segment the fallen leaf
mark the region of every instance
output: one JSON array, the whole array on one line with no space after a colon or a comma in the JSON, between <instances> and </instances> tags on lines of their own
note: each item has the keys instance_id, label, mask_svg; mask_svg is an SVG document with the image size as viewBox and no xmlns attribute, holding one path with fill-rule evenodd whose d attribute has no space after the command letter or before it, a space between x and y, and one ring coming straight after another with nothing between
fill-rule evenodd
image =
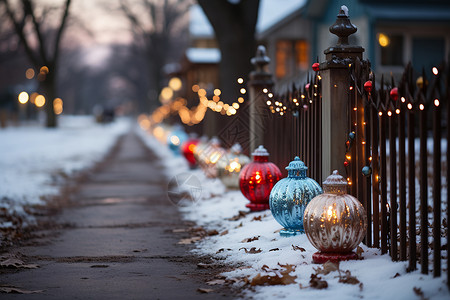
<instances>
[{"instance_id":1,"label":"fallen leaf","mask_svg":"<svg viewBox=\"0 0 450 300\"><path fill-rule=\"evenodd\" d=\"M207 285L222 285L226 283L226 281L222 279L217 279L213 280L206 282Z\"/></svg>"},{"instance_id":2,"label":"fallen leaf","mask_svg":"<svg viewBox=\"0 0 450 300\"><path fill-rule=\"evenodd\" d=\"M398 273L397 273L392 277L394 278L398 278L396 277L402 276Z\"/></svg>"},{"instance_id":3,"label":"fallen leaf","mask_svg":"<svg viewBox=\"0 0 450 300\"><path fill-rule=\"evenodd\" d=\"M274 251L278 251L281 249L277 248L272 248L274 249L270 249L269 252Z\"/></svg>"},{"instance_id":4,"label":"fallen leaf","mask_svg":"<svg viewBox=\"0 0 450 300\"><path fill-rule=\"evenodd\" d=\"M228 234L229 232L230 231L226 230L222 232L221 231L220 236L222 236Z\"/></svg>"},{"instance_id":5,"label":"fallen leaf","mask_svg":"<svg viewBox=\"0 0 450 300\"><path fill-rule=\"evenodd\" d=\"M209 293L214 291L214 289L200 288L198 288L197 291L201 293Z\"/></svg>"},{"instance_id":6,"label":"fallen leaf","mask_svg":"<svg viewBox=\"0 0 450 300\"><path fill-rule=\"evenodd\" d=\"M358 259L363 259L362 254L363 252L364 254L364 250L359 246L358 245L356 252Z\"/></svg>"},{"instance_id":7,"label":"fallen leaf","mask_svg":"<svg viewBox=\"0 0 450 300\"><path fill-rule=\"evenodd\" d=\"M245 253L254 254L256 254L262 252L262 250L260 249L256 249L256 247L252 247L250 250L246 250L248 249L244 247L242 248L241 248L238 250L244 249L245 251Z\"/></svg>"},{"instance_id":8,"label":"fallen leaf","mask_svg":"<svg viewBox=\"0 0 450 300\"><path fill-rule=\"evenodd\" d=\"M315 274L311 274L311 278L309 284L310 282L310 287L317 289L323 289L328 287L328 283L324 280L322 280L320 279L322 278Z\"/></svg>"},{"instance_id":9,"label":"fallen leaf","mask_svg":"<svg viewBox=\"0 0 450 300\"><path fill-rule=\"evenodd\" d=\"M413 287L413 290L416 295L420 297L421 300L427 300L427 298L425 298L423 291L422 292L421 288Z\"/></svg>"},{"instance_id":10,"label":"fallen leaf","mask_svg":"<svg viewBox=\"0 0 450 300\"><path fill-rule=\"evenodd\" d=\"M189 231L188 230L184 228L179 228L181 229L173 229L172 232L175 233L181 233Z\"/></svg>"},{"instance_id":11,"label":"fallen leaf","mask_svg":"<svg viewBox=\"0 0 450 300\"><path fill-rule=\"evenodd\" d=\"M242 222L237 226L234 228L239 228L243 226L243 223Z\"/></svg>"},{"instance_id":12,"label":"fallen leaf","mask_svg":"<svg viewBox=\"0 0 450 300\"><path fill-rule=\"evenodd\" d=\"M339 264L338 262L336 263L328 261L325 263L324 263L322 268L318 267L317 269L313 269L316 271L316 275L323 274L321 275L326 275L334 271L339 271Z\"/></svg>"},{"instance_id":13,"label":"fallen leaf","mask_svg":"<svg viewBox=\"0 0 450 300\"><path fill-rule=\"evenodd\" d=\"M261 221L262 217L261 215L259 216L254 216L252 220L250 221Z\"/></svg>"},{"instance_id":14,"label":"fallen leaf","mask_svg":"<svg viewBox=\"0 0 450 300\"><path fill-rule=\"evenodd\" d=\"M30 294L41 293L44 291L42 290L26 290L22 289L12 286L1 285L0 288L0 293L17 294Z\"/></svg>"},{"instance_id":15,"label":"fallen leaf","mask_svg":"<svg viewBox=\"0 0 450 300\"><path fill-rule=\"evenodd\" d=\"M208 231L207 234L209 236L219 235L218 234L220 233L216 230L210 230L212 231Z\"/></svg>"},{"instance_id":16,"label":"fallen leaf","mask_svg":"<svg viewBox=\"0 0 450 300\"><path fill-rule=\"evenodd\" d=\"M346 272L345 270L343 277L340 273L339 276L339 281L340 283L353 284L359 284L360 282L356 277L352 276L350 271L348 269Z\"/></svg>"},{"instance_id":17,"label":"fallen leaf","mask_svg":"<svg viewBox=\"0 0 450 300\"><path fill-rule=\"evenodd\" d=\"M246 243L254 241L259 239L260 236L256 236L252 238L247 238L241 241L241 243Z\"/></svg>"},{"instance_id":18,"label":"fallen leaf","mask_svg":"<svg viewBox=\"0 0 450 300\"><path fill-rule=\"evenodd\" d=\"M292 245L292 247L294 251L299 251L304 252L307 250L303 248L296 245Z\"/></svg>"},{"instance_id":19,"label":"fallen leaf","mask_svg":"<svg viewBox=\"0 0 450 300\"><path fill-rule=\"evenodd\" d=\"M239 210L238 215L232 217L225 220L233 221L236 221L244 217L248 214L246 211L240 211Z\"/></svg>"},{"instance_id":20,"label":"fallen leaf","mask_svg":"<svg viewBox=\"0 0 450 300\"><path fill-rule=\"evenodd\" d=\"M191 238L181 239L178 243L178 244L182 244L184 245L191 244L202 239L201 237L197 236Z\"/></svg>"}]
</instances>

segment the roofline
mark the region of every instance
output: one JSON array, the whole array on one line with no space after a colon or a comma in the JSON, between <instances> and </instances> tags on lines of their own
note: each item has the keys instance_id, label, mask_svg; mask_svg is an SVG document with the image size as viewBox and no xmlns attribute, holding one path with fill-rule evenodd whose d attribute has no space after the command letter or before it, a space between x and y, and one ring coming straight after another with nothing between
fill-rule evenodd
<instances>
[{"instance_id":1,"label":"roofline","mask_svg":"<svg viewBox=\"0 0 450 300\"><path fill-rule=\"evenodd\" d=\"M257 40L262 40L267 38L271 33L297 17L301 16L304 10L305 6L305 4L297 9L290 13L290 14L283 18L278 22L276 22L272 25L263 31L256 34Z\"/></svg>"}]
</instances>

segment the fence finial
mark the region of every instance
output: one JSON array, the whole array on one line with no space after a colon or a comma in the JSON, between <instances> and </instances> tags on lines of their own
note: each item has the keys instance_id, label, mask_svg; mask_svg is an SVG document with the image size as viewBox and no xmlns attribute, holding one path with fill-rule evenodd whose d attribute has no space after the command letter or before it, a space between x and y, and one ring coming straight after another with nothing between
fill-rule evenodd
<instances>
[{"instance_id":1,"label":"fence finial","mask_svg":"<svg viewBox=\"0 0 450 300\"><path fill-rule=\"evenodd\" d=\"M270 63L270 59L267 55L266 57L266 49L263 45L259 45L256 52L256 56L255 57L251 59L251 63L255 66L257 72L258 71L264 71L265 67Z\"/></svg>"},{"instance_id":2,"label":"fence finial","mask_svg":"<svg viewBox=\"0 0 450 300\"><path fill-rule=\"evenodd\" d=\"M355 33L357 30L356 26L352 24L349 18L348 12L348 8L344 5L342 5L338 15L337 16L336 22L329 28L330 32L338 36L339 38L337 44L337 46L344 46L349 45L348 40L348 36Z\"/></svg>"}]
</instances>

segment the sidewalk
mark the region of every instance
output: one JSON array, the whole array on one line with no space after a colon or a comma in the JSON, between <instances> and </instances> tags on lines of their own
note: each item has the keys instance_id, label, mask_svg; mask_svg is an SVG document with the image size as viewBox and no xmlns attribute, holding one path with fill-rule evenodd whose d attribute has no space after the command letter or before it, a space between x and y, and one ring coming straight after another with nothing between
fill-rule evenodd
<instances>
[{"instance_id":1,"label":"sidewalk","mask_svg":"<svg viewBox=\"0 0 450 300\"><path fill-rule=\"evenodd\" d=\"M117 150L103 168L92 174L76 195L71 196L71 204L57 216L58 232L43 230L35 235L50 239L36 239L34 245L18 249L27 263L40 265L37 269L1 272L0 284L17 287L29 291L42 290L42 292L28 295L1 294L1 299L15 299L25 297L35 299L205 299L227 298L216 293L202 294L196 290L205 287L205 278L214 276L207 271L197 268L198 259L189 254L189 246L176 244L180 239L187 237L187 233L172 233L173 229L183 228L187 226L180 218L178 210L167 198L167 184L156 156L147 149L135 135L129 133L120 140Z\"/></svg>"}]
</instances>

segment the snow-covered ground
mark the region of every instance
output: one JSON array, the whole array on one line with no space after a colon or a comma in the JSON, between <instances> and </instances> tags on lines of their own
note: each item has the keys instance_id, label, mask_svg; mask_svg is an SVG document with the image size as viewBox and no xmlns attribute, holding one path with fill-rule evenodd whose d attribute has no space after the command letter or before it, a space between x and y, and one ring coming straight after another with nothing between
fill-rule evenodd
<instances>
[{"instance_id":1,"label":"snow-covered ground","mask_svg":"<svg viewBox=\"0 0 450 300\"><path fill-rule=\"evenodd\" d=\"M418 271L406 273L408 262L392 262L389 255L382 255L378 249L369 248L360 244L364 260L341 262L338 270L327 272L320 270L334 267L312 264L312 254L317 251L310 243L305 235L290 237L281 237L278 232L282 228L274 219L269 211L249 213L245 206L248 202L239 191L228 191L219 180L207 178L201 170L189 170L187 163L179 156L173 156L166 146L162 145L151 135L140 131L141 136L146 144L158 154L167 167L167 176L173 177L185 172L195 176L201 184L201 194L195 197L189 205L180 208L185 218L196 223L208 232L214 231L218 233L204 238L196 242L195 253L214 257L219 263L229 265L234 270L222 274L229 280L240 286L248 283L249 288L245 289L244 296L256 299L273 299L277 298L290 299L409 299L450 299L450 294L446 284L446 270L440 278L422 274ZM259 285L265 282L274 282L281 281L287 285ZM442 260L442 269L447 270L447 260ZM325 280L328 286L323 289L311 287L323 285ZM316 275L322 279L310 279ZM219 280L214 283L224 283Z\"/></svg>"},{"instance_id":2,"label":"snow-covered ground","mask_svg":"<svg viewBox=\"0 0 450 300\"><path fill-rule=\"evenodd\" d=\"M126 132L130 126L130 121L126 119L119 119L109 124L96 124L93 116L61 116L59 120L59 127L55 129L48 129L38 125L33 126L29 125L17 127L11 127L0 130L0 208L6 210L10 213L25 214L23 209L25 205L43 204L46 197L57 194L65 177L72 175L76 172L94 165L98 161L102 159L115 142L118 136ZM6 227L12 224L0 220L0 225Z\"/></svg>"}]
</instances>

